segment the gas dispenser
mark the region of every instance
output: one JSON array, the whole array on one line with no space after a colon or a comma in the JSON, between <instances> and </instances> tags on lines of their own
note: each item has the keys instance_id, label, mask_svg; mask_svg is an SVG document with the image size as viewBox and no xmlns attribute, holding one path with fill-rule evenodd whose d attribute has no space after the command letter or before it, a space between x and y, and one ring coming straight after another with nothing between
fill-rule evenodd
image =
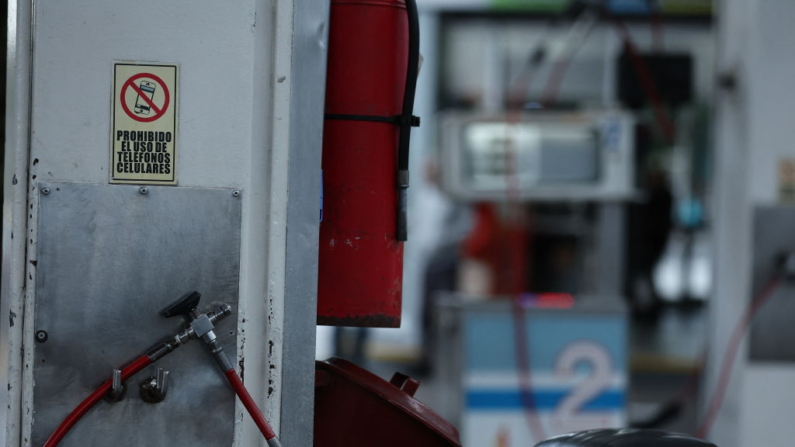
<instances>
[{"instance_id":1,"label":"gas dispenser","mask_svg":"<svg viewBox=\"0 0 795 447\"><path fill-rule=\"evenodd\" d=\"M314 340L316 321L318 211L328 19L325 0L291 2L183 0L168 1L76 0L68 2L10 0L7 135L5 156L0 359L0 425L0 444L8 447L147 446L262 446L280 441L287 446L309 446L313 444ZM203 295L190 294L161 316L180 296L195 289Z\"/></svg>"}]
</instances>

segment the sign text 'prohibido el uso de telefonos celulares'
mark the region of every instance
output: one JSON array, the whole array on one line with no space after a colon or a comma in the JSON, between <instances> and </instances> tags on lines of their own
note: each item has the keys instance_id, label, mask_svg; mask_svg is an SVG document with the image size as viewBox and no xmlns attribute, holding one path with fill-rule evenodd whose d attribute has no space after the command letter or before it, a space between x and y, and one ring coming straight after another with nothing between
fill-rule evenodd
<instances>
[{"instance_id":1,"label":"sign text 'prohibido el uso de telefonos celulares'","mask_svg":"<svg viewBox=\"0 0 795 447\"><path fill-rule=\"evenodd\" d=\"M114 64L113 75L111 169L110 183L160 184L173 185L177 183L176 169L177 145L178 66L173 64L118 62Z\"/></svg>"}]
</instances>

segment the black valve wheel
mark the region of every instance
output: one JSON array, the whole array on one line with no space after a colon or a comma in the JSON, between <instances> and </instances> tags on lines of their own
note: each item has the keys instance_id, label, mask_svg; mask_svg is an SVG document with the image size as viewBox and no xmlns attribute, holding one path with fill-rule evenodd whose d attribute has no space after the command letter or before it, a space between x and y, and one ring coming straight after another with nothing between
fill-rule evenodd
<instances>
[{"instance_id":1,"label":"black valve wheel","mask_svg":"<svg viewBox=\"0 0 795 447\"><path fill-rule=\"evenodd\" d=\"M198 291L193 291L185 294L178 300L164 309L161 313L164 317L169 318L188 314L198 307L202 295Z\"/></svg>"}]
</instances>

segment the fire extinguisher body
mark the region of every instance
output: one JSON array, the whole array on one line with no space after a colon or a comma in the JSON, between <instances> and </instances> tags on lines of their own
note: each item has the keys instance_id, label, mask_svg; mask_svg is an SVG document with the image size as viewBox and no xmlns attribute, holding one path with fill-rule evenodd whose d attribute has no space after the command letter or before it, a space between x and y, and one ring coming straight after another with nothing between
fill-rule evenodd
<instances>
[{"instance_id":1,"label":"fire extinguisher body","mask_svg":"<svg viewBox=\"0 0 795 447\"><path fill-rule=\"evenodd\" d=\"M403 0L332 0L331 10L323 151L324 214L320 229L318 311L318 324L339 326L399 327L401 315L403 244L396 239L397 201L397 152L400 129L395 118L401 116L408 61L408 20Z\"/></svg>"}]
</instances>

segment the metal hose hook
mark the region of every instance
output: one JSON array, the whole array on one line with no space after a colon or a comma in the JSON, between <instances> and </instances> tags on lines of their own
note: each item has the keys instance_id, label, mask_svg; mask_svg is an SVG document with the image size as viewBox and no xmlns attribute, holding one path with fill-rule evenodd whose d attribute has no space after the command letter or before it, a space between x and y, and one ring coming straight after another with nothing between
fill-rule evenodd
<instances>
[{"instance_id":1,"label":"metal hose hook","mask_svg":"<svg viewBox=\"0 0 795 447\"><path fill-rule=\"evenodd\" d=\"M120 379L122 383L148 366L172 352L177 348L193 339L200 339L206 343L215 357L225 376L271 447L281 447L280 442L245 387L217 340L213 330L216 323L233 313L231 307L225 304L214 311L203 313L197 310L200 296L199 292L190 292L161 313L167 318L180 315L186 315L190 323L184 330L160 343L136 360L121 370ZM68 415L45 443L43 447L56 447L81 418L111 391L113 384L113 377L103 383Z\"/></svg>"},{"instance_id":2,"label":"metal hose hook","mask_svg":"<svg viewBox=\"0 0 795 447\"><path fill-rule=\"evenodd\" d=\"M112 379L106 381L82 402L69 414L53 433L43 446L46 447L56 447L65 436L82 417L107 394L111 391ZM122 382L126 380L152 363L151 358L145 355L121 370L121 376Z\"/></svg>"}]
</instances>

